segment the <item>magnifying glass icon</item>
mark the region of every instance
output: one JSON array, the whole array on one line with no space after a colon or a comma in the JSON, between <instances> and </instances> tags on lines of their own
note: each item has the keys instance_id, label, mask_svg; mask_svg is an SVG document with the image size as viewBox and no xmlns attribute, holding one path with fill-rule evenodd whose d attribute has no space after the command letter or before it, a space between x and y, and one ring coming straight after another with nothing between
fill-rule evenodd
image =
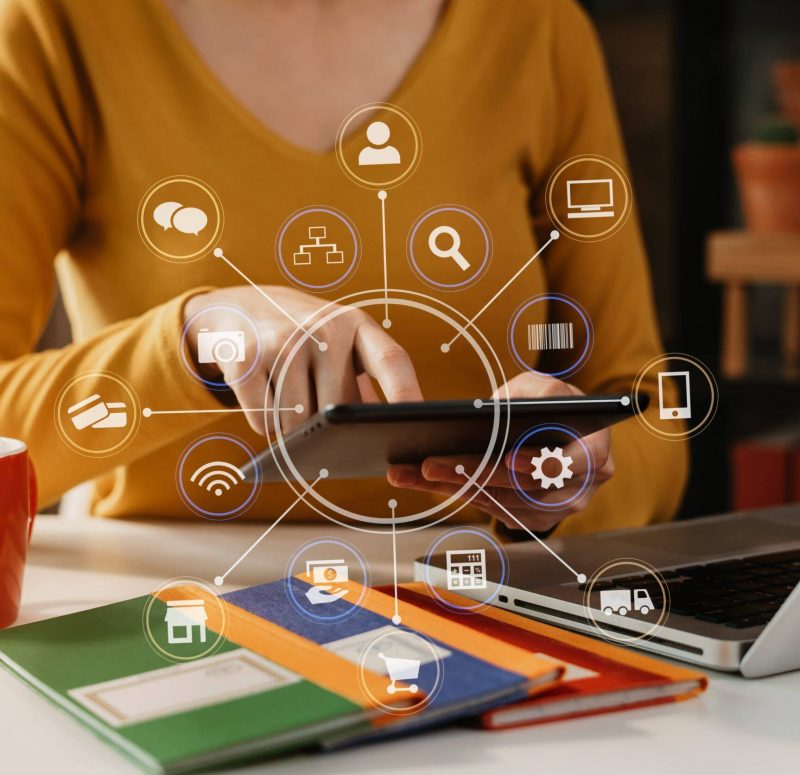
<instances>
[{"instance_id":1,"label":"magnifying glass icon","mask_svg":"<svg viewBox=\"0 0 800 775\"><path fill-rule=\"evenodd\" d=\"M450 258L457 264L462 271L466 271L470 268L470 264L460 251L461 239L460 234L453 227L444 225L436 228L431 231L429 236L428 243L430 251L436 256L440 258ZM446 249L439 247L436 240L443 234L448 236L452 241L450 247Z\"/></svg>"}]
</instances>

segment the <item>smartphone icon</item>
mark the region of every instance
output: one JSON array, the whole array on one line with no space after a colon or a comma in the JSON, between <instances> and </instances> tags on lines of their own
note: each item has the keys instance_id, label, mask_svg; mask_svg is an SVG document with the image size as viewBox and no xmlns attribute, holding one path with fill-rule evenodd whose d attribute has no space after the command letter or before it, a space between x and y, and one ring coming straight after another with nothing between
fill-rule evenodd
<instances>
[{"instance_id":1,"label":"smartphone icon","mask_svg":"<svg viewBox=\"0 0 800 775\"><path fill-rule=\"evenodd\" d=\"M689 371L658 372L658 383L660 420L691 419L690 376ZM668 379L674 380L678 393L674 406L665 406L665 397L664 382Z\"/></svg>"}]
</instances>

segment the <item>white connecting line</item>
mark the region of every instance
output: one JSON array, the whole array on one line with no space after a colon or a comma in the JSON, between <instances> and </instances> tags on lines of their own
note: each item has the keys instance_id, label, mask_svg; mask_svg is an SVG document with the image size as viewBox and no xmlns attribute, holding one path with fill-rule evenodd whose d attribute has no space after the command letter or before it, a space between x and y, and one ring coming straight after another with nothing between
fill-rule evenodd
<instances>
[{"instance_id":1,"label":"white connecting line","mask_svg":"<svg viewBox=\"0 0 800 775\"><path fill-rule=\"evenodd\" d=\"M494 295L466 324L450 341L441 345L442 352L448 353L452 345L459 337L463 335L466 326L472 325L491 305L538 257L552 242L558 239L560 235L556 229L550 232L550 238L539 248L534 255L525 262L522 266Z\"/></svg>"},{"instance_id":2,"label":"white connecting line","mask_svg":"<svg viewBox=\"0 0 800 775\"><path fill-rule=\"evenodd\" d=\"M297 504L303 499L303 495L299 495L287 508L262 534L222 575L215 577L214 582L216 586L222 586L225 582L226 578L267 536ZM313 489L320 480L326 478L329 474L328 469L322 469L319 475L310 486L309 489Z\"/></svg>"},{"instance_id":3,"label":"white connecting line","mask_svg":"<svg viewBox=\"0 0 800 775\"><path fill-rule=\"evenodd\" d=\"M585 574L578 572L574 569L523 523L497 500L483 487L475 481L474 486L515 522L532 538L535 540L545 549L561 564L575 576L578 583L585 583L587 578ZM455 469L457 473L469 480L469 476L466 472L464 466L459 464Z\"/></svg>"},{"instance_id":4,"label":"white connecting line","mask_svg":"<svg viewBox=\"0 0 800 775\"><path fill-rule=\"evenodd\" d=\"M315 342L321 351L327 350L327 343L323 342L318 339L306 329L304 325L299 322L281 305L252 280L225 256L223 250L218 247L213 250L213 255L222 260L241 277L267 300L271 304Z\"/></svg>"},{"instance_id":5,"label":"white connecting line","mask_svg":"<svg viewBox=\"0 0 800 775\"><path fill-rule=\"evenodd\" d=\"M556 405L591 404L619 404L622 406L629 406L631 402L630 396L621 396L617 398L582 398L576 397L572 398L534 399L527 400L511 399L498 399L513 401L512 406L527 406ZM486 405L492 405L494 402L490 400L476 399L473 403L475 408L479 409Z\"/></svg>"},{"instance_id":6,"label":"white connecting line","mask_svg":"<svg viewBox=\"0 0 800 775\"><path fill-rule=\"evenodd\" d=\"M383 273L384 285L384 319L382 325L387 329L391 327L391 321L389 315L388 290L388 270L387 247L386 220L386 199L388 195L385 190L380 190L377 195L381 203L381 218L382 240Z\"/></svg>"},{"instance_id":7,"label":"white connecting line","mask_svg":"<svg viewBox=\"0 0 800 775\"><path fill-rule=\"evenodd\" d=\"M157 415L174 415L197 414L216 414L239 413L275 411L275 407L261 408L241 408L209 409L184 409L156 410L146 407L142 409L142 414L145 418ZM302 404L298 404L293 407L278 407L276 411L302 414L303 408Z\"/></svg>"},{"instance_id":8,"label":"white connecting line","mask_svg":"<svg viewBox=\"0 0 800 775\"><path fill-rule=\"evenodd\" d=\"M396 625L400 624L402 620L399 613L398 592L397 552L396 539L396 519L397 499L389 499L388 504L391 511L392 525L392 542L393 564L394 614L391 621Z\"/></svg>"}]
</instances>

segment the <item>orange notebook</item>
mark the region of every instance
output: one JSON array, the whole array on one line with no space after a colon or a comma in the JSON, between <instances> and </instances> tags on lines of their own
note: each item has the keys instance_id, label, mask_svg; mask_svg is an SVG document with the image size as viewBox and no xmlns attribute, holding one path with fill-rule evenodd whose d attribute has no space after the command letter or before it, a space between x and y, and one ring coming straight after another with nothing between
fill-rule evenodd
<instances>
[{"instance_id":1,"label":"orange notebook","mask_svg":"<svg viewBox=\"0 0 800 775\"><path fill-rule=\"evenodd\" d=\"M419 607L428 609L495 638L503 639L540 657L548 658L566 665L566 673L561 683L537 696L488 711L478 718L481 725L491 729L502 729L678 701L695 696L706 689L707 677L689 668L677 667L634 651L538 622L499 608L488 607L475 614L467 615L444 610L430 595L423 583L404 584L397 590L401 600ZM438 589L439 595L455 604L474 605L474 601Z\"/></svg>"}]
</instances>

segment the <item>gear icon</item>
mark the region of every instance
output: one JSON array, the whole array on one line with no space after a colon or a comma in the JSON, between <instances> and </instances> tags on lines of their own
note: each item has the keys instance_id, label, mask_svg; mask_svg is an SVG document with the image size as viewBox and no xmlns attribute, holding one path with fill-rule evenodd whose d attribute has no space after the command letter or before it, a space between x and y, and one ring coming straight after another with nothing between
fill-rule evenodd
<instances>
[{"instance_id":1,"label":"gear icon","mask_svg":"<svg viewBox=\"0 0 800 775\"><path fill-rule=\"evenodd\" d=\"M573 473L570 467L573 462L572 456L564 455L564 450L560 447L556 447L552 450L547 447L541 448L541 454L531 458L531 463L534 467L531 475L534 480L539 480L543 489L548 489L551 487L558 489L564 488L565 480L573 478ZM542 469L544 462L549 459L556 460L560 463L561 469L557 475L553 476L549 476L544 473Z\"/></svg>"}]
</instances>

